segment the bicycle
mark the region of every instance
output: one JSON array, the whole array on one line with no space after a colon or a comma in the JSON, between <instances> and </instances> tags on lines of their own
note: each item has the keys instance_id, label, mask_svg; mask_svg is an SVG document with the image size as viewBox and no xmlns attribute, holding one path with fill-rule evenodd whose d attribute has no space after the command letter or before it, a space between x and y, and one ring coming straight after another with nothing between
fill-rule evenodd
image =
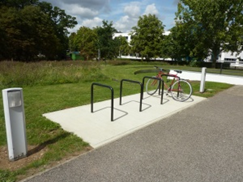
<instances>
[{"instance_id":1,"label":"bicycle","mask_svg":"<svg viewBox=\"0 0 243 182\"><path fill-rule=\"evenodd\" d=\"M177 101L183 102L189 99L190 98L192 94L192 89L193 91L191 84L187 81L183 79L176 75L183 72L180 70L173 70L177 73L175 74L168 73L171 71L168 71L162 68L155 66L159 71L155 77L158 78L165 80L161 77L165 76L168 77L173 77L173 78L170 84L168 86L164 80L164 85L165 89L167 89L166 95L167 95L171 94L172 98ZM147 94L152 95L156 93L159 88L159 81L156 79L151 79L153 78L149 79L148 80L146 84L146 90Z\"/></svg>"}]
</instances>

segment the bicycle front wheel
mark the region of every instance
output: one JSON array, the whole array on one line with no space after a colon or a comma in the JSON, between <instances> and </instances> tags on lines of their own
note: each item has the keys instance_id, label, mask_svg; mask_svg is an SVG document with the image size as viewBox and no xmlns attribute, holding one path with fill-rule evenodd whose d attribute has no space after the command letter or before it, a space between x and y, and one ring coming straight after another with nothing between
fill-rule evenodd
<instances>
[{"instance_id":1,"label":"bicycle front wheel","mask_svg":"<svg viewBox=\"0 0 243 182\"><path fill-rule=\"evenodd\" d=\"M171 90L171 94L173 98L173 99L178 101L183 102L187 100L191 97L192 93L192 87L190 83L188 81L184 80L179 80L177 81L172 85Z\"/></svg>"},{"instance_id":2,"label":"bicycle front wheel","mask_svg":"<svg viewBox=\"0 0 243 182\"><path fill-rule=\"evenodd\" d=\"M159 87L159 81L155 79L148 79L147 83L146 84L146 91L148 95L152 95L156 93Z\"/></svg>"}]
</instances>

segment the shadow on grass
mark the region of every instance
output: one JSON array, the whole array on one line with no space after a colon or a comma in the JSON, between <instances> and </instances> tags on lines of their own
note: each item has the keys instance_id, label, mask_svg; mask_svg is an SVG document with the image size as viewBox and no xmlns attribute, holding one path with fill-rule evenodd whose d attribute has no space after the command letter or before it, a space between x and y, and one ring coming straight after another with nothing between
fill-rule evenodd
<instances>
[{"instance_id":1,"label":"shadow on grass","mask_svg":"<svg viewBox=\"0 0 243 182\"><path fill-rule=\"evenodd\" d=\"M56 137L52 139L46 141L40 144L36 147L32 149L27 152L27 156L30 156L36 153L37 153L42 150L47 146L51 144L53 144L64 138L68 137L68 136L72 134L69 133L64 133L60 135L59 135Z\"/></svg>"}]
</instances>

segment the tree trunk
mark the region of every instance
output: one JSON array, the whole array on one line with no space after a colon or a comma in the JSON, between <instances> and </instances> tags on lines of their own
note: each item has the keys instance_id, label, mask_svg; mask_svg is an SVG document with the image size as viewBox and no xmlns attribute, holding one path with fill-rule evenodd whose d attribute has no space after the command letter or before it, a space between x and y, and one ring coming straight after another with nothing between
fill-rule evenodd
<instances>
[{"instance_id":1,"label":"tree trunk","mask_svg":"<svg viewBox=\"0 0 243 182\"><path fill-rule=\"evenodd\" d=\"M211 59L212 63L212 67L215 68L216 68L216 63L218 59L218 57L220 53L220 46L216 46L212 51L212 58Z\"/></svg>"},{"instance_id":2,"label":"tree trunk","mask_svg":"<svg viewBox=\"0 0 243 182\"><path fill-rule=\"evenodd\" d=\"M217 59L216 61L216 55L215 57L213 53L211 60L212 62L212 68L216 68L216 63Z\"/></svg>"}]
</instances>

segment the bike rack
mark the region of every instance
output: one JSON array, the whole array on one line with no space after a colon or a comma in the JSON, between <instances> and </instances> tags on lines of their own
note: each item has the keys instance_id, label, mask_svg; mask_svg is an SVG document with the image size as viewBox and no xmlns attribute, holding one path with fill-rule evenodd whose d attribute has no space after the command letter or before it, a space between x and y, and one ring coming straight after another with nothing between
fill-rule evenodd
<instances>
[{"instance_id":1,"label":"bike rack","mask_svg":"<svg viewBox=\"0 0 243 182\"><path fill-rule=\"evenodd\" d=\"M123 83L124 81L132 83L135 83L140 85L140 105L139 109L140 113L142 110L142 106L143 92L143 84L137 81L126 79L122 79L120 83L120 105L122 105L122 97Z\"/></svg>"},{"instance_id":2,"label":"bike rack","mask_svg":"<svg viewBox=\"0 0 243 182\"><path fill-rule=\"evenodd\" d=\"M142 82L143 86L143 90L144 88L144 83L146 78L151 79L155 79L159 81L159 93L160 95L161 84L162 86L161 100L161 104L163 104L163 100L164 88L164 80L160 78L156 77L145 76L144 78L143 76L143 84ZM142 100L143 98L143 91L142 93Z\"/></svg>"},{"instance_id":3,"label":"bike rack","mask_svg":"<svg viewBox=\"0 0 243 182\"><path fill-rule=\"evenodd\" d=\"M102 87L109 88L111 91L111 121L114 121L114 113L113 115L114 111L114 91L112 87L110 86L98 83L92 83L91 88L91 113L93 113L93 91L94 85Z\"/></svg>"}]
</instances>

